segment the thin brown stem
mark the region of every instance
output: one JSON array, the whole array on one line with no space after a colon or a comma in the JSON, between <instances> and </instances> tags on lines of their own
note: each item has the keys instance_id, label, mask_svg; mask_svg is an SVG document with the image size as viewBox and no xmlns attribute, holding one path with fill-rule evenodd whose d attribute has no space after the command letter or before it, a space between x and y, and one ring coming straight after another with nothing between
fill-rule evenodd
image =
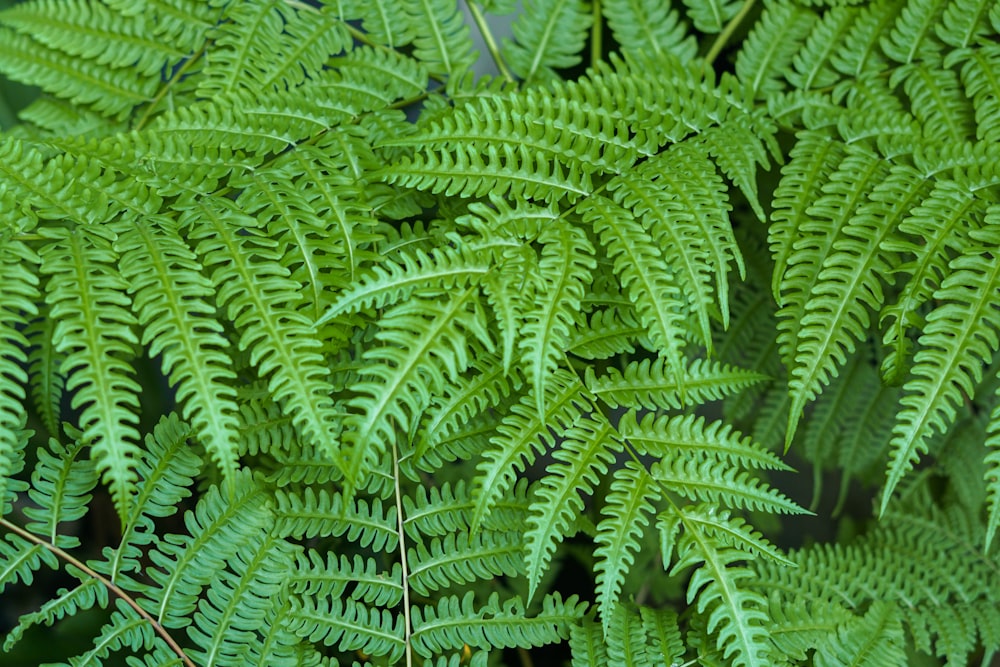
<instances>
[{"instance_id":1,"label":"thin brown stem","mask_svg":"<svg viewBox=\"0 0 1000 667\"><path fill-rule=\"evenodd\" d=\"M142 618L150 623L155 630L187 667L195 667L194 663L187 657L183 650L170 635L162 625L140 606L128 593L113 582L86 565L81 561L62 549L36 536L4 518L0 517L0 526L39 546L43 547L89 576L99 581L113 593L129 605Z\"/></svg>"}]
</instances>

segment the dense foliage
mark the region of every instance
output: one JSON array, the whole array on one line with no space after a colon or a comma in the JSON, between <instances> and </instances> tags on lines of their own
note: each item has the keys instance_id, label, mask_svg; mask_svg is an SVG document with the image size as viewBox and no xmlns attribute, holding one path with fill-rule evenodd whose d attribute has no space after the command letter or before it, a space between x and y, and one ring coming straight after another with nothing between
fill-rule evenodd
<instances>
[{"instance_id":1,"label":"dense foliage","mask_svg":"<svg viewBox=\"0 0 1000 667\"><path fill-rule=\"evenodd\" d=\"M468 0L28 0L0 12L0 73L41 92L0 135L0 559L5 665L422 665L552 664L595 665L988 665L1000 648L1000 142L1000 4L973 0L683 0ZM490 17L514 14L511 38L493 38ZM492 63L496 76L474 74L475 63Z\"/></svg>"}]
</instances>

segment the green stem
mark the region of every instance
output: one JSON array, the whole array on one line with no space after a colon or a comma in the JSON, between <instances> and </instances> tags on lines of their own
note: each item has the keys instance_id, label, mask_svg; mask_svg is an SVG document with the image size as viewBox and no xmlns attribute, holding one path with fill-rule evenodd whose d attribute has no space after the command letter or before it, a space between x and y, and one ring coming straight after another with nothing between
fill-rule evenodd
<instances>
[{"instance_id":1,"label":"green stem","mask_svg":"<svg viewBox=\"0 0 1000 667\"><path fill-rule=\"evenodd\" d=\"M129 605L142 618L150 623L155 630L187 667L195 667L194 663L188 658L181 648L161 624L157 621L147 612L125 591L116 584L87 566L81 561L62 549L36 536L4 518L0 517L0 525L12 532L33 543L46 549L91 577L99 581L113 593Z\"/></svg>"},{"instance_id":2,"label":"green stem","mask_svg":"<svg viewBox=\"0 0 1000 667\"><path fill-rule=\"evenodd\" d=\"M591 67L596 68L602 58L603 44L602 46L603 25L601 5L600 0L593 0L592 7L591 53Z\"/></svg>"},{"instance_id":3,"label":"green stem","mask_svg":"<svg viewBox=\"0 0 1000 667\"><path fill-rule=\"evenodd\" d=\"M718 36L709 51L706 55L703 67L707 69L712 64L736 29L745 18L755 3L755 0L746 0L738 12L729 22Z\"/></svg>"},{"instance_id":4,"label":"green stem","mask_svg":"<svg viewBox=\"0 0 1000 667\"><path fill-rule=\"evenodd\" d=\"M413 661L411 638L412 630L410 614L410 600L408 582L408 566L406 548L404 524L404 515L401 500L400 473L397 447L394 441L393 446L393 467L395 498L397 513L397 527L399 538L399 546L403 596L404 630L404 640L406 663L406 667L412 667Z\"/></svg>"},{"instance_id":5,"label":"green stem","mask_svg":"<svg viewBox=\"0 0 1000 667\"><path fill-rule=\"evenodd\" d=\"M154 110L170 90L175 83L180 81L186 71L191 65L199 60L204 53L204 48L190 57L175 71L171 77L160 89L145 110L133 130L139 131L143 129L150 119Z\"/></svg>"},{"instance_id":6,"label":"green stem","mask_svg":"<svg viewBox=\"0 0 1000 667\"><path fill-rule=\"evenodd\" d=\"M508 68L500 52L495 39L476 0L467 0L466 3L475 22L483 38L487 48L500 74L510 83L514 83L516 79Z\"/></svg>"}]
</instances>

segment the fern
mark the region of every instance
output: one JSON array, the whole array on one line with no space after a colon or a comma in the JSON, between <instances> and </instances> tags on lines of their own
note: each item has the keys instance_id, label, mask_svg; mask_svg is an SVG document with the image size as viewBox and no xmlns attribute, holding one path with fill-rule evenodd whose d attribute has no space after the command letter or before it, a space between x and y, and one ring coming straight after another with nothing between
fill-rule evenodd
<instances>
[{"instance_id":1,"label":"fern","mask_svg":"<svg viewBox=\"0 0 1000 667\"><path fill-rule=\"evenodd\" d=\"M874 2L577 0L369 1L24 0L0 11L0 574L4 664L155 665L497 665L511 663L594 665L987 665L1000 651L996 533L1000 527L1000 353L998 7L982 0L878 0Z\"/></svg>"}]
</instances>

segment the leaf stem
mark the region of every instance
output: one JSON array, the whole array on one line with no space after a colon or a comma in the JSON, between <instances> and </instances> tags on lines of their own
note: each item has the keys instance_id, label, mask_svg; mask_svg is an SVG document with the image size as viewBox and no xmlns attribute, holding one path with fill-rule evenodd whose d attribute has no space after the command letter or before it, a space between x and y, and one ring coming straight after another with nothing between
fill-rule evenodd
<instances>
[{"instance_id":1,"label":"leaf stem","mask_svg":"<svg viewBox=\"0 0 1000 667\"><path fill-rule=\"evenodd\" d=\"M139 120L134 128L135 131L142 130L149 121L154 110L170 90L173 85L181 79L186 71L191 65L199 60L204 53L204 47L189 57L172 73L171 77L167 80L147 106Z\"/></svg>"},{"instance_id":2,"label":"leaf stem","mask_svg":"<svg viewBox=\"0 0 1000 667\"><path fill-rule=\"evenodd\" d=\"M705 57L703 68L707 69L715 60L736 29L745 18L754 5L756 0L746 0L736 15L730 20L722 31L717 37Z\"/></svg>"},{"instance_id":3,"label":"leaf stem","mask_svg":"<svg viewBox=\"0 0 1000 667\"><path fill-rule=\"evenodd\" d=\"M408 567L405 540L403 509L401 499L400 474L397 445L393 441L393 473L394 479L395 501L397 512L397 528L399 536L399 544L403 598L404 628L404 642L407 667L412 667L413 661L411 638L412 633L410 611L410 600L408 582Z\"/></svg>"},{"instance_id":4,"label":"leaf stem","mask_svg":"<svg viewBox=\"0 0 1000 667\"><path fill-rule=\"evenodd\" d=\"M481 9L475 0L467 0L466 3L475 22L482 36L486 46L499 72L508 82L513 83L517 81L507 66L501 54L495 39L483 14Z\"/></svg>"},{"instance_id":5,"label":"leaf stem","mask_svg":"<svg viewBox=\"0 0 1000 667\"><path fill-rule=\"evenodd\" d=\"M142 618L150 623L155 630L187 667L196 667L193 663L161 624L157 621L136 602L128 593L113 582L95 571L73 556L59 547L40 538L0 516L0 525L10 531L31 542L48 550L65 561L101 583L130 606Z\"/></svg>"},{"instance_id":6,"label":"leaf stem","mask_svg":"<svg viewBox=\"0 0 1000 667\"><path fill-rule=\"evenodd\" d=\"M602 58L603 45L602 42L603 28L601 0L593 0L592 5L591 53L591 67L596 68Z\"/></svg>"}]
</instances>

